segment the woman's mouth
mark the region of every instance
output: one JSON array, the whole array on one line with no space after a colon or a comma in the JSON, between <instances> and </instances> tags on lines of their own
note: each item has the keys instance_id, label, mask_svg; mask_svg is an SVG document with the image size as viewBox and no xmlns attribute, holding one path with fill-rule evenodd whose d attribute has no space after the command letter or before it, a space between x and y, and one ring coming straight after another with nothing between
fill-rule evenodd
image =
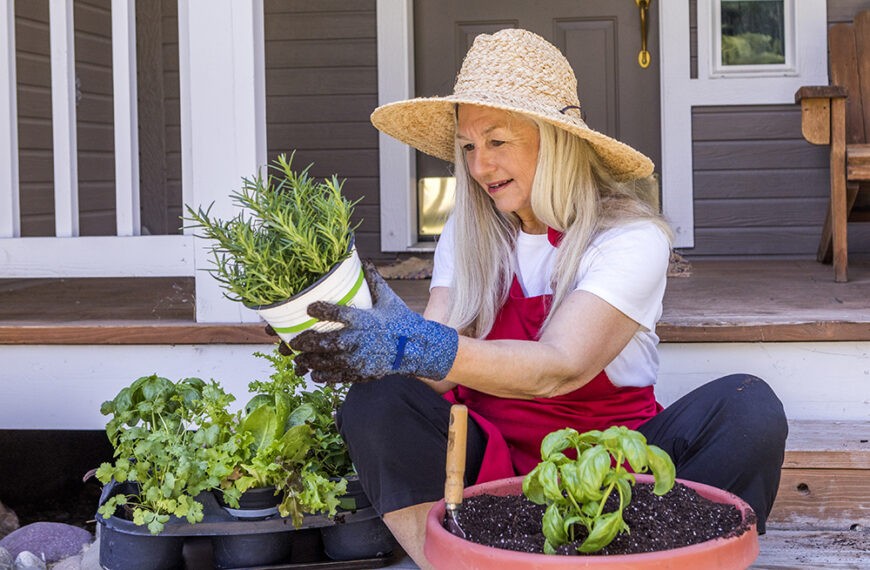
<instances>
[{"instance_id":1,"label":"woman's mouth","mask_svg":"<svg viewBox=\"0 0 870 570\"><path fill-rule=\"evenodd\" d=\"M513 179L504 180L488 184L487 183L487 188L488 192L492 194L497 192L507 185L513 181Z\"/></svg>"}]
</instances>

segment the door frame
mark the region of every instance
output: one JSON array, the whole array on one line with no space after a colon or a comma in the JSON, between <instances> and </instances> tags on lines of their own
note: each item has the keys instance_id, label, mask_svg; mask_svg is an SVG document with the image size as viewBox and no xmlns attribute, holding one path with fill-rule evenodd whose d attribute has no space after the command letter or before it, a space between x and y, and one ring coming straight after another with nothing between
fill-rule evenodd
<instances>
[{"instance_id":1,"label":"door frame","mask_svg":"<svg viewBox=\"0 0 870 570\"><path fill-rule=\"evenodd\" d=\"M787 76L715 77L712 72L713 0L697 0L698 78L690 78L690 23L688 2L658 2L660 49L660 81L662 202L664 214L675 231L675 248L694 247L693 174L691 119L693 106L724 105L794 104L794 92L802 85L827 84L827 19L826 0L801 0L795 3L796 72ZM379 132L381 250L385 252L416 251L432 251L434 243L417 241L416 214L416 171L414 149ZM414 97L414 65L413 0L377 0L378 105Z\"/></svg>"}]
</instances>

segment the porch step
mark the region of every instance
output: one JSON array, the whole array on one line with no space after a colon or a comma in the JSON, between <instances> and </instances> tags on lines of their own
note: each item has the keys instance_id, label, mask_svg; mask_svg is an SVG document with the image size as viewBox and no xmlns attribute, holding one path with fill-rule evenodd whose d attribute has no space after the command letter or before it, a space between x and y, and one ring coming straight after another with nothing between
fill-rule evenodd
<instances>
[{"instance_id":1,"label":"porch step","mask_svg":"<svg viewBox=\"0 0 870 570\"><path fill-rule=\"evenodd\" d=\"M822 531L778 530L769 528L766 534L759 538L760 553L752 567L751 570L842 569L866 570L870 565L870 530L840 531Z\"/></svg>"},{"instance_id":2,"label":"porch step","mask_svg":"<svg viewBox=\"0 0 870 570\"><path fill-rule=\"evenodd\" d=\"M870 421L836 421L804 420L789 422L789 434L780 487L774 507L769 519L771 527L780 530L818 530L847 531L857 528L870 529Z\"/></svg>"}]
</instances>

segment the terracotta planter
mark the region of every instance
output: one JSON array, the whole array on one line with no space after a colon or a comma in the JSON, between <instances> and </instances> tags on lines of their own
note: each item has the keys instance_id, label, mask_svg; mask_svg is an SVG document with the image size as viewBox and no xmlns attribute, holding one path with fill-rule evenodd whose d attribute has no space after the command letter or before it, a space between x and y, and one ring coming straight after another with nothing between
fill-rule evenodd
<instances>
[{"instance_id":1,"label":"terracotta planter","mask_svg":"<svg viewBox=\"0 0 870 570\"><path fill-rule=\"evenodd\" d=\"M600 568L610 570L685 569L699 570L710 569L744 569L749 567L758 555L759 550L756 526L754 522L748 531L737 537L726 539L721 538L690 546L670 550L644 554L597 556L565 556L523 553L485 546L460 539L443 528L442 523L445 512L445 505L442 499L430 511L427 518L424 554L435 568L456 570L467 569L492 569L503 570ZM522 476L469 487L464 493L465 497L486 494L503 496L522 494ZM699 495L715 502L733 504L742 513L745 521L751 509L746 503L734 495L710 486L678 479L677 481L697 491ZM637 482L650 483L654 480L651 475L637 475Z\"/></svg>"}]
</instances>

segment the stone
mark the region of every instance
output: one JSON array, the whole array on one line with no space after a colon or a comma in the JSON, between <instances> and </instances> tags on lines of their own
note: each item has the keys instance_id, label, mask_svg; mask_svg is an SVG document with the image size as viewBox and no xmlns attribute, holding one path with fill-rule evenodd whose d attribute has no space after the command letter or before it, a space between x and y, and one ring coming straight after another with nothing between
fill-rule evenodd
<instances>
[{"instance_id":1,"label":"stone","mask_svg":"<svg viewBox=\"0 0 870 570\"><path fill-rule=\"evenodd\" d=\"M28 551L24 551L19 553L15 560L13 568L15 570L46 570L47 566L45 561L34 553Z\"/></svg>"},{"instance_id":2,"label":"stone","mask_svg":"<svg viewBox=\"0 0 870 570\"><path fill-rule=\"evenodd\" d=\"M13 566L13 558L11 554L6 548L0 547L0 570L12 570Z\"/></svg>"},{"instance_id":3,"label":"stone","mask_svg":"<svg viewBox=\"0 0 870 570\"><path fill-rule=\"evenodd\" d=\"M87 546L85 551L83 552L81 564L81 570L102 570L102 567L99 562L99 553L100 549L99 542L99 536L94 542ZM98 524L98 530L100 528Z\"/></svg>"},{"instance_id":4,"label":"stone","mask_svg":"<svg viewBox=\"0 0 870 570\"><path fill-rule=\"evenodd\" d=\"M19 520L15 512L0 502L0 539L18 529L20 525Z\"/></svg>"},{"instance_id":5,"label":"stone","mask_svg":"<svg viewBox=\"0 0 870 570\"><path fill-rule=\"evenodd\" d=\"M54 564L50 568L50 570L80 570L81 568L82 555L81 554L66 558Z\"/></svg>"},{"instance_id":6,"label":"stone","mask_svg":"<svg viewBox=\"0 0 870 570\"><path fill-rule=\"evenodd\" d=\"M83 546L92 542L93 536L87 531L77 526L51 522L36 522L20 528L0 540L0 547L5 547L14 557L25 551L29 551L44 559L49 564L77 554L81 552Z\"/></svg>"}]
</instances>

